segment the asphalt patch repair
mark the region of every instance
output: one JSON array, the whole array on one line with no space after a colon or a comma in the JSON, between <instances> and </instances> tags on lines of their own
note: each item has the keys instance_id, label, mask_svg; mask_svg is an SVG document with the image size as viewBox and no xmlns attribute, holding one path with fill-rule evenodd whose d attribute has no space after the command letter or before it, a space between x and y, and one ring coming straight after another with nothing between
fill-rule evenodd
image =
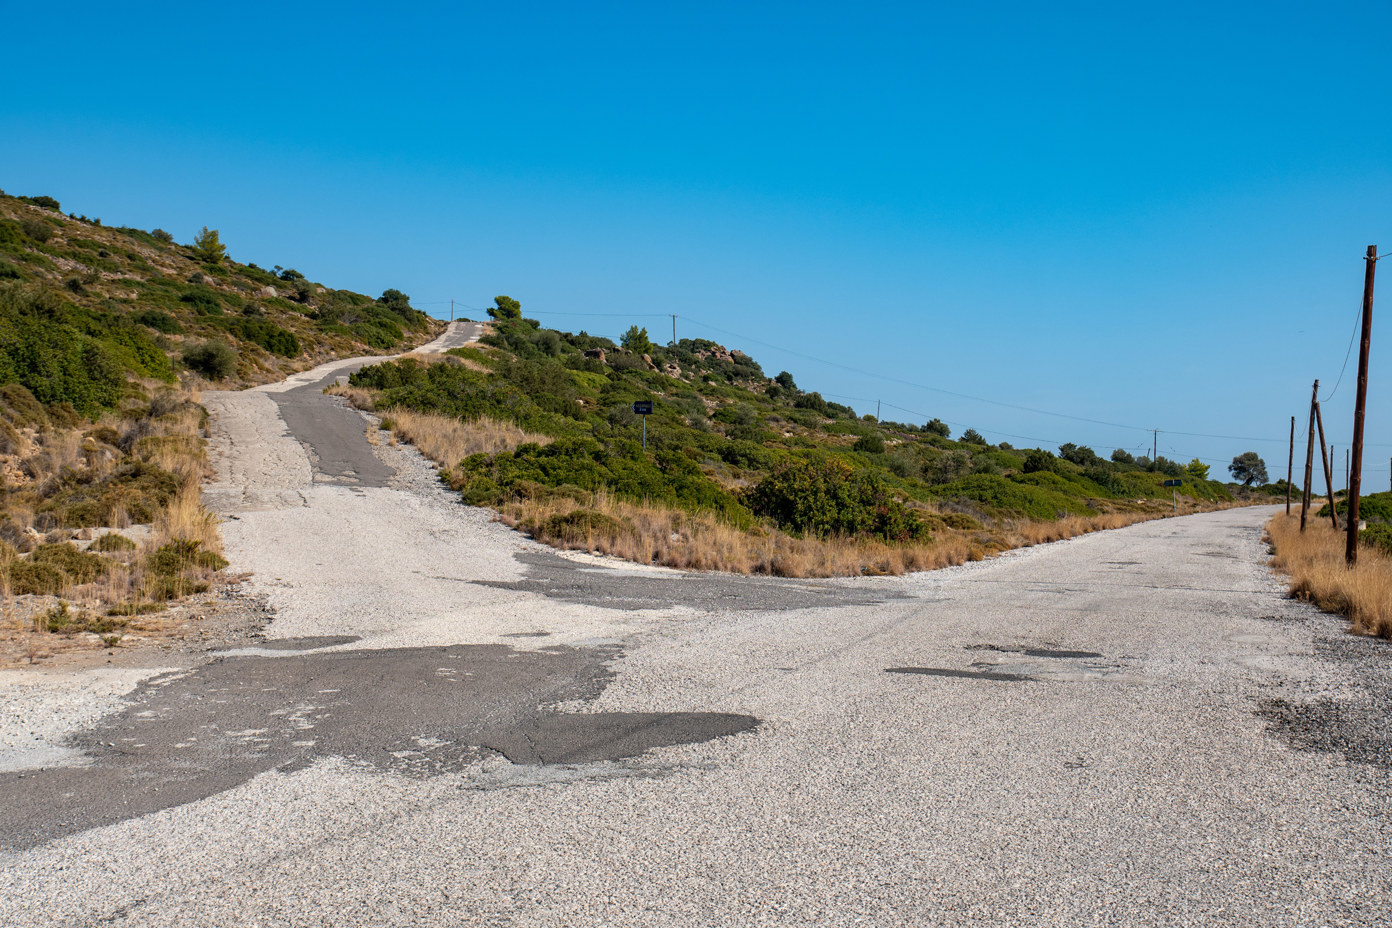
<instances>
[{"instance_id":1,"label":"asphalt patch repair","mask_svg":"<svg viewBox=\"0 0 1392 928\"><path fill-rule=\"evenodd\" d=\"M608 665L621 654L617 648L517 650L503 645L461 645L448 647L309 653L289 657L243 656L222 658L192 671L153 678L140 686L122 712L107 718L97 727L68 740L90 760L86 765L0 774L0 847L17 851L94 827L104 826L215 795L269 770L294 771L331 755L408 776L425 777L460 771L492 753L520 765L572 765L631 758L655 747L702 742L754 729L760 721L749 715L716 713L557 712L557 703L596 699L615 675Z\"/></svg>"}]
</instances>

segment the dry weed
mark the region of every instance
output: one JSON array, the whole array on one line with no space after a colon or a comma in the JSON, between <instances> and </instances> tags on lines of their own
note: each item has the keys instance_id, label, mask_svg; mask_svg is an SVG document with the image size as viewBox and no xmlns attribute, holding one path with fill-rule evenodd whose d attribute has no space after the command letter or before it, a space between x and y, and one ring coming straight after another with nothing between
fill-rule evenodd
<instances>
[{"instance_id":1,"label":"dry weed","mask_svg":"<svg viewBox=\"0 0 1392 928\"><path fill-rule=\"evenodd\" d=\"M202 550L222 554L222 546L217 517L202 506L200 492L200 483L196 480L187 480L182 488L156 520L154 527L154 545L158 547L176 539L182 539L199 542Z\"/></svg>"},{"instance_id":2,"label":"dry weed","mask_svg":"<svg viewBox=\"0 0 1392 928\"><path fill-rule=\"evenodd\" d=\"M389 426L394 436L417 447L425 456L443 467L453 467L468 456L478 453L494 454L514 450L525 443L548 444L553 440L549 437L528 432L514 425L485 417L470 421L432 413L423 413L393 408L383 414L383 426Z\"/></svg>"},{"instance_id":3,"label":"dry weed","mask_svg":"<svg viewBox=\"0 0 1392 928\"><path fill-rule=\"evenodd\" d=\"M1360 546L1357 565L1350 570L1344 562L1346 535L1320 519L1310 520L1304 533L1300 532L1298 516L1279 513L1267 524L1267 538L1273 549L1272 567L1288 575L1291 595L1314 604L1323 610L1347 616L1357 631L1392 638L1392 560L1370 546Z\"/></svg>"},{"instance_id":4,"label":"dry weed","mask_svg":"<svg viewBox=\"0 0 1392 928\"><path fill-rule=\"evenodd\" d=\"M1137 513L1115 513L1089 517L1075 517L1052 523L1018 522L1002 530L940 531L928 542L899 544L856 538L796 538L774 529L763 528L748 532L727 524L713 514L693 514L652 503L641 504L620 500L602 491L578 503L568 495L517 501L502 506L502 520L549 544L682 569L798 577L893 575L952 566L988 557L1007 549L1062 539L1089 532L1132 524L1156 516Z\"/></svg>"}]
</instances>

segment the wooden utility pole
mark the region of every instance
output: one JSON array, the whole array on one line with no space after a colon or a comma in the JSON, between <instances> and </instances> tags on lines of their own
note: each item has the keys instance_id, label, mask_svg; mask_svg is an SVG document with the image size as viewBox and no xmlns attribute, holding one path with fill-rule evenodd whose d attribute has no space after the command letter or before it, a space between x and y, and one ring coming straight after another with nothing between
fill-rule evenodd
<instances>
[{"instance_id":1,"label":"wooden utility pole","mask_svg":"<svg viewBox=\"0 0 1392 928\"><path fill-rule=\"evenodd\" d=\"M673 335L672 342L674 348L677 344L676 325L677 314L670 314L672 319L672 331Z\"/></svg>"},{"instance_id":2,"label":"wooden utility pole","mask_svg":"<svg viewBox=\"0 0 1392 928\"><path fill-rule=\"evenodd\" d=\"M1151 459L1153 463L1158 457L1158 430L1153 430L1153 451Z\"/></svg>"},{"instance_id":3,"label":"wooden utility pole","mask_svg":"<svg viewBox=\"0 0 1392 928\"><path fill-rule=\"evenodd\" d=\"M1359 367L1355 405L1353 437L1351 444L1348 495L1346 562L1349 567L1356 566L1359 523L1359 499L1361 480L1361 464L1367 391L1368 364L1370 344L1375 270L1377 258L1377 245L1368 245L1365 257L1365 282L1363 296Z\"/></svg>"},{"instance_id":4,"label":"wooden utility pole","mask_svg":"<svg viewBox=\"0 0 1392 928\"><path fill-rule=\"evenodd\" d=\"M1293 456L1295 425L1295 418L1292 414L1290 425L1290 442L1288 458L1287 490L1286 497L1286 515L1290 516L1292 491L1291 488L1291 483L1293 475Z\"/></svg>"},{"instance_id":5,"label":"wooden utility pole","mask_svg":"<svg viewBox=\"0 0 1392 928\"><path fill-rule=\"evenodd\" d=\"M1315 432L1314 413L1319 381L1315 379L1313 388L1309 414L1309 420L1307 450L1303 485L1300 530L1305 531L1311 494L1313 455Z\"/></svg>"},{"instance_id":6,"label":"wooden utility pole","mask_svg":"<svg viewBox=\"0 0 1392 928\"><path fill-rule=\"evenodd\" d=\"M1324 474L1326 480L1327 496L1334 531L1338 531L1338 523L1332 486L1332 474L1331 470L1332 456L1332 445L1328 455L1325 454L1325 437L1322 422L1322 413L1317 400L1315 406L1315 415L1319 433Z\"/></svg>"}]
</instances>

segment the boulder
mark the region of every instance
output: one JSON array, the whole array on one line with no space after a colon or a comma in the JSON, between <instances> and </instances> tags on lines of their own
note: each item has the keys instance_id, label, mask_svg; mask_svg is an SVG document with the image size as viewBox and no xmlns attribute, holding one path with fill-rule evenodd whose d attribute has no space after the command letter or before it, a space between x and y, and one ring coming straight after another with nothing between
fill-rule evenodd
<instances>
[{"instance_id":1,"label":"boulder","mask_svg":"<svg viewBox=\"0 0 1392 928\"><path fill-rule=\"evenodd\" d=\"M601 364L606 363L606 354L604 349L600 348L595 348L593 349L589 349L584 352L584 357L592 359L597 359Z\"/></svg>"},{"instance_id":2,"label":"boulder","mask_svg":"<svg viewBox=\"0 0 1392 928\"><path fill-rule=\"evenodd\" d=\"M263 287L257 292L257 296L263 298L274 298L278 296L278 293L275 287L267 285Z\"/></svg>"}]
</instances>

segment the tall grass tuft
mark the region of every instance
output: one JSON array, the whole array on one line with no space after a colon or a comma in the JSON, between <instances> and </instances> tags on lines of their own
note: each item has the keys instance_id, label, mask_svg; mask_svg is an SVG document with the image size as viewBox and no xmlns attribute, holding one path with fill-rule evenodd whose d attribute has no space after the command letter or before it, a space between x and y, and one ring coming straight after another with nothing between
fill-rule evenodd
<instances>
[{"instance_id":1,"label":"tall grass tuft","mask_svg":"<svg viewBox=\"0 0 1392 928\"><path fill-rule=\"evenodd\" d=\"M1273 550L1272 567L1288 575L1291 595L1316 605L1323 610L1349 617L1356 631L1392 638L1392 560L1372 546L1360 546L1357 566L1350 570L1344 562L1346 536L1320 520L1309 521L1305 532L1299 531L1299 517L1280 513L1267 524L1267 538Z\"/></svg>"},{"instance_id":2,"label":"tall grass tuft","mask_svg":"<svg viewBox=\"0 0 1392 928\"><path fill-rule=\"evenodd\" d=\"M444 467L453 467L470 455L479 453L492 454L514 450L526 443L545 445L553 441L550 437L528 432L515 425L484 417L468 421L449 416L393 408L383 414L383 426L389 426L395 436L413 445L427 457Z\"/></svg>"}]
</instances>

